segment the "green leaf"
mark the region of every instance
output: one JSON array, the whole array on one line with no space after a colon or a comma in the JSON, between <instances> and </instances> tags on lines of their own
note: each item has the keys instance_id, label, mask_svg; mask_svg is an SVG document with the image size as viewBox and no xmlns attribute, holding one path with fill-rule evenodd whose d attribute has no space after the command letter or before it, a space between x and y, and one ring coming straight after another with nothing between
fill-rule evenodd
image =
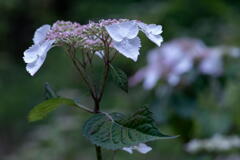
<instances>
[{"instance_id":1,"label":"green leaf","mask_svg":"<svg viewBox=\"0 0 240 160\"><path fill-rule=\"evenodd\" d=\"M31 122L43 119L48 113L53 111L54 110L58 107L63 106L61 105L76 106L76 104L74 100L65 98L53 98L45 101L44 101L36 106L30 111L29 116L28 118L30 122Z\"/></svg>"},{"instance_id":2,"label":"green leaf","mask_svg":"<svg viewBox=\"0 0 240 160\"><path fill-rule=\"evenodd\" d=\"M123 91L128 92L128 78L126 74L120 69L116 67L114 67L111 65L110 64L111 68L111 74L114 82L117 86L123 90Z\"/></svg>"},{"instance_id":3,"label":"green leaf","mask_svg":"<svg viewBox=\"0 0 240 160\"><path fill-rule=\"evenodd\" d=\"M106 149L116 150L125 147L133 146L150 141L161 139L167 139L177 137L168 136L161 133L159 131L154 123L154 121L151 116L152 113L147 109L149 108L144 107L131 116L127 117L125 115L118 113L110 113L112 114L100 113L95 115L88 120L86 122L83 127L83 133L92 143L102 147Z\"/></svg>"}]
</instances>

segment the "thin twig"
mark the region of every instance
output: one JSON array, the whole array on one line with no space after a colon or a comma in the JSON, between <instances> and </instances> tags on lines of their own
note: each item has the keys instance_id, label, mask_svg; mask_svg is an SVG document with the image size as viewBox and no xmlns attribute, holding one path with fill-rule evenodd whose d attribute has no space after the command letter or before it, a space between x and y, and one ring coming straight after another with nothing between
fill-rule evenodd
<instances>
[{"instance_id":1,"label":"thin twig","mask_svg":"<svg viewBox=\"0 0 240 160\"><path fill-rule=\"evenodd\" d=\"M100 102L101 101L103 94L106 84L107 78L108 80L109 68L110 63L109 58L109 53L110 55L109 50L109 46L105 41L104 46L105 46L104 55L104 68L103 79L100 91L99 90L99 94L98 98Z\"/></svg>"},{"instance_id":2,"label":"thin twig","mask_svg":"<svg viewBox=\"0 0 240 160\"><path fill-rule=\"evenodd\" d=\"M78 71L80 75L80 76L83 80L87 86L90 90L90 93L93 98L97 97L96 96L96 94L91 84L86 76L85 72L83 70L84 68L82 66L80 61L76 58L75 53L75 49L71 47L69 47L68 51L70 58L71 58L74 65Z\"/></svg>"},{"instance_id":3,"label":"thin twig","mask_svg":"<svg viewBox=\"0 0 240 160\"><path fill-rule=\"evenodd\" d=\"M87 107L81 104L77 103L77 101L75 101L76 106L75 104L74 108L75 107L78 109L84 110L90 113L96 113L94 111Z\"/></svg>"}]
</instances>

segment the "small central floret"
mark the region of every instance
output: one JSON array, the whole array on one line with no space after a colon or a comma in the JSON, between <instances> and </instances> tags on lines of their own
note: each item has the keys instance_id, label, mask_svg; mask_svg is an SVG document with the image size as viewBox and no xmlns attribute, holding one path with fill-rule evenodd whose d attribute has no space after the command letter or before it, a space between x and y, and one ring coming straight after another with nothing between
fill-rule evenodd
<instances>
[{"instance_id":1,"label":"small central floret","mask_svg":"<svg viewBox=\"0 0 240 160\"><path fill-rule=\"evenodd\" d=\"M98 23L90 21L87 25L82 25L76 22L64 21L58 21L53 24L50 30L47 35L47 39L50 40L55 40L56 45L60 45L67 44L72 46L72 45L77 48L79 47L84 48L88 48L92 49L101 50L103 45L103 40L107 40L107 36L108 34L105 28L105 26L109 26L108 25L120 23L126 21L130 21L126 19L115 20L117 19L109 19L107 20L100 20Z\"/></svg>"}]
</instances>

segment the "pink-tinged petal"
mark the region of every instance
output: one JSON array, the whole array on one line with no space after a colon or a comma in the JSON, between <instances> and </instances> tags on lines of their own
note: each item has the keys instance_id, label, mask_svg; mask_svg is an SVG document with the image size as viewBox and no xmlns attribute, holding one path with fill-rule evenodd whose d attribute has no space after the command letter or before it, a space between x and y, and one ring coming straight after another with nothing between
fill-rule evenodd
<instances>
[{"instance_id":1,"label":"pink-tinged petal","mask_svg":"<svg viewBox=\"0 0 240 160\"><path fill-rule=\"evenodd\" d=\"M132 39L136 37L138 33L139 30L135 21L126 21L128 22L123 22L115 24L109 25L105 27L107 31L113 40L119 42L123 40L125 38Z\"/></svg>"},{"instance_id":2,"label":"pink-tinged petal","mask_svg":"<svg viewBox=\"0 0 240 160\"><path fill-rule=\"evenodd\" d=\"M147 70L147 68L143 68L141 69L131 77L129 79L129 86L134 86L141 82L146 76Z\"/></svg>"},{"instance_id":3,"label":"pink-tinged petal","mask_svg":"<svg viewBox=\"0 0 240 160\"><path fill-rule=\"evenodd\" d=\"M140 46L141 48L140 39L137 37L133 39L123 39L123 40L119 42L115 41L113 43L113 47L120 53L126 57L132 59L133 61L137 61L138 55L140 54L139 51Z\"/></svg>"},{"instance_id":4,"label":"pink-tinged petal","mask_svg":"<svg viewBox=\"0 0 240 160\"><path fill-rule=\"evenodd\" d=\"M46 41L46 38L47 34L50 29L50 25L46 25L48 24L44 25L40 27L35 31L33 39L34 44L39 44L43 42L45 39Z\"/></svg>"}]
</instances>

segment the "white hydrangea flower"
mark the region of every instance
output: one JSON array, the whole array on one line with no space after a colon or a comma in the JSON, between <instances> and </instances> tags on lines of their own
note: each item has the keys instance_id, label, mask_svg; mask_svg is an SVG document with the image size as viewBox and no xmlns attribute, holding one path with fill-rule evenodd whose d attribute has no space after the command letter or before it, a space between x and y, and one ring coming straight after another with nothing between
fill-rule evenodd
<instances>
[{"instance_id":1,"label":"white hydrangea flower","mask_svg":"<svg viewBox=\"0 0 240 160\"><path fill-rule=\"evenodd\" d=\"M236 149L240 148L240 137L238 136L226 136L218 134L215 134L214 136L208 139L196 139L192 140L188 143L187 143L186 147L186 151L190 152L191 153L195 153L201 151L207 151L211 152L215 151L219 152L228 151L232 149Z\"/></svg>"},{"instance_id":2,"label":"white hydrangea flower","mask_svg":"<svg viewBox=\"0 0 240 160\"><path fill-rule=\"evenodd\" d=\"M161 35L160 35L162 32L162 27L161 25L151 24L148 25L141 22L139 22L137 23L140 28L145 34L149 39L157 45L160 46L163 41L163 39Z\"/></svg>"},{"instance_id":3,"label":"white hydrangea flower","mask_svg":"<svg viewBox=\"0 0 240 160\"><path fill-rule=\"evenodd\" d=\"M139 51L140 46L141 48L140 40L137 36L139 31L138 27L135 21L126 21L128 22L123 22L106 26L106 29L109 34L113 40L113 47L122 54L127 57L133 59L131 60L137 61L138 55L140 54Z\"/></svg>"},{"instance_id":4,"label":"white hydrangea flower","mask_svg":"<svg viewBox=\"0 0 240 160\"><path fill-rule=\"evenodd\" d=\"M48 40L46 39L48 31L50 30L50 25L43 25L35 31L34 37L33 40L34 44L28 49L25 52L24 50L24 55L23 60L24 58L25 63L27 63L26 69L32 76L39 70L46 58L48 50L49 51L52 47L53 42L54 44L54 40Z\"/></svg>"},{"instance_id":5,"label":"white hydrangea flower","mask_svg":"<svg viewBox=\"0 0 240 160\"><path fill-rule=\"evenodd\" d=\"M132 39L136 37L137 37L139 30L136 22L134 21L127 21L125 22L117 23L110 25L106 26L106 29L109 34L113 40L119 42L127 38L128 39Z\"/></svg>"},{"instance_id":6,"label":"white hydrangea flower","mask_svg":"<svg viewBox=\"0 0 240 160\"><path fill-rule=\"evenodd\" d=\"M186 151L191 152L189 153L194 153L202 149L202 146L199 140L195 139L191 140L186 146Z\"/></svg>"},{"instance_id":7,"label":"white hydrangea flower","mask_svg":"<svg viewBox=\"0 0 240 160\"><path fill-rule=\"evenodd\" d=\"M136 37L132 39L124 39L123 41L117 42L116 41L114 42L113 43L114 48L127 57L133 59L131 60L137 61L137 60L139 53L140 55L139 50L141 46L139 37Z\"/></svg>"},{"instance_id":8,"label":"white hydrangea flower","mask_svg":"<svg viewBox=\"0 0 240 160\"><path fill-rule=\"evenodd\" d=\"M104 54L102 50L103 45L101 37L105 37L108 42L111 41L108 47L111 47L115 49L121 54L133 60L133 61L137 61L139 55L139 51L141 46L140 38L138 36L139 30L143 31L149 39L155 43L160 46L162 39L160 35L162 32L162 28L160 25L150 24L148 25L143 23L136 20L118 19L120 20L112 19L106 20L101 20L97 23L93 22L89 22L89 24L83 25L75 22L65 21L59 21L55 22L52 26L48 25L44 25L37 29L34 35L33 40L33 45L23 53L25 54L23 58L26 64L27 62L26 70L33 76L40 68L46 59L47 53L52 47L54 43L60 46L64 44L67 44L75 48L81 47L81 48L93 50L99 58L103 58Z\"/></svg>"},{"instance_id":9,"label":"white hydrangea flower","mask_svg":"<svg viewBox=\"0 0 240 160\"><path fill-rule=\"evenodd\" d=\"M131 154L133 153L133 150L135 150L143 154L145 154L152 150L152 148L143 143L138 144L140 145L129 147L125 147L121 149Z\"/></svg>"},{"instance_id":10,"label":"white hydrangea flower","mask_svg":"<svg viewBox=\"0 0 240 160\"><path fill-rule=\"evenodd\" d=\"M148 38L159 46L160 46L163 39L161 35L162 31L162 26L160 25L150 24L148 25L141 22L138 22L134 20L130 21L128 21L109 25L105 27L108 33L113 40L112 46L120 53L125 56L132 59L132 60L137 61L137 60L139 53L140 55L139 50L141 46L140 40L138 36L139 30L143 31Z\"/></svg>"}]
</instances>

